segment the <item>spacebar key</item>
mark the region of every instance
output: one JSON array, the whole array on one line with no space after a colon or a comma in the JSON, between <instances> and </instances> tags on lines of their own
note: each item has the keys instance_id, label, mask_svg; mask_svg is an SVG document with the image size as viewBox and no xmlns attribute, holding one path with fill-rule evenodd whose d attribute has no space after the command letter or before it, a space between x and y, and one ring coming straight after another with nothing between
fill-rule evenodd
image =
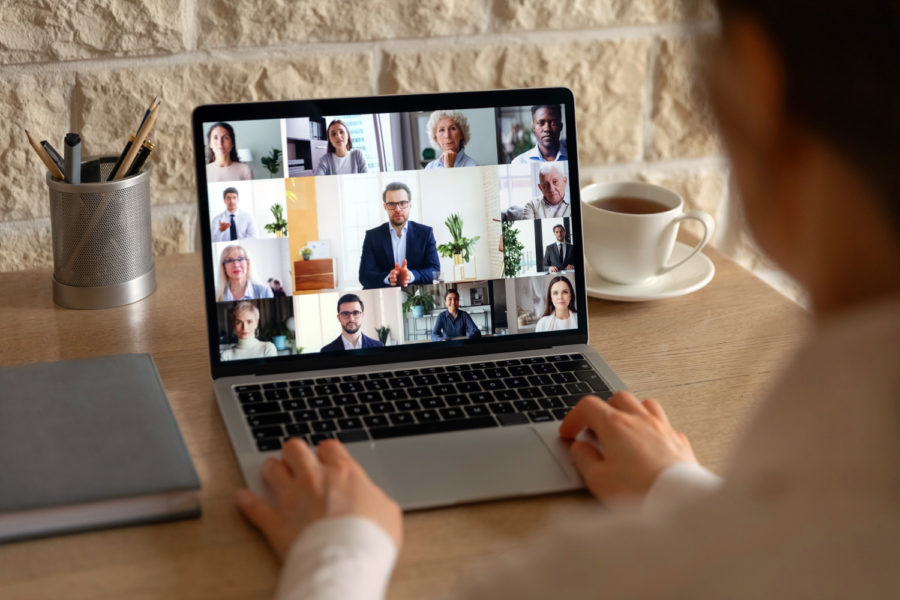
<instances>
[{"instance_id":1,"label":"spacebar key","mask_svg":"<svg viewBox=\"0 0 900 600\"><path fill-rule=\"evenodd\" d=\"M493 427L497 427L497 423L492 416L463 419L455 419L444 421L431 422L369 429L369 433L374 440L396 437L448 432Z\"/></svg>"}]
</instances>

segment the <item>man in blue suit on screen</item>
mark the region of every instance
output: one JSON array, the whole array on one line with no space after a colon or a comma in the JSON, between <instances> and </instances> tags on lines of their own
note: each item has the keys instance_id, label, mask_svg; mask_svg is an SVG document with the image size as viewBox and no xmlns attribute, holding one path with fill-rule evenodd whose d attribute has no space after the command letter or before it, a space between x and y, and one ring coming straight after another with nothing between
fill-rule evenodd
<instances>
[{"instance_id":1,"label":"man in blue suit on screen","mask_svg":"<svg viewBox=\"0 0 900 600\"><path fill-rule=\"evenodd\" d=\"M359 270L359 280L364 288L399 286L404 287L413 283L430 284L441 269L432 228L409 220L411 197L410 189L404 183L394 182L387 185L383 195L383 205L390 221L367 231L364 239Z\"/></svg>"},{"instance_id":2,"label":"man in blue suit on screen","mask_svg":"<svg viewBox=\"0 0 900 600\"><path fill-rule=\"evenodd\" d=\"M342 333L333 341L322 348L320 352L338 351L377 347L384 346L381 342L364 335L360 331L364 314L364 305L361 299L355 294L345 294L338 301L337 305L338 311L337 316L342 328Z\"/></svg>"}]
</instances>

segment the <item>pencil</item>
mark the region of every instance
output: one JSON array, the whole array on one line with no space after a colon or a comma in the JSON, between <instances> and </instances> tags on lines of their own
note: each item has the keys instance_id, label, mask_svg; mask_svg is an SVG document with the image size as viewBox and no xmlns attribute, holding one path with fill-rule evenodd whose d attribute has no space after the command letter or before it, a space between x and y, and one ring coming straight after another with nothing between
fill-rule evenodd
<instances>
[{"instance_id":1,"label":"pencil","mask_svg":"<svg viewBox=\"0 0 900 600\"><path fill-rule=\"evenodd\" d=\"M27 129L25 131L26 135L31 145L42 161L53 176L61 180L65 180L64 174L62 172L54 163L46 151L30 134Z\"/></svg>"},{"instance_id":2,"label":"pencil","mask_svg":"<svg viewBox=\"0 0 900 600\"><path fill-rule=\"evenodd\" d=\"M151 111L139 130L134 142L113 177L114 181L123 178L130 169L135 157L156 121L158 115L159 105L151 110Z\"/></svg>"}]
</instances>

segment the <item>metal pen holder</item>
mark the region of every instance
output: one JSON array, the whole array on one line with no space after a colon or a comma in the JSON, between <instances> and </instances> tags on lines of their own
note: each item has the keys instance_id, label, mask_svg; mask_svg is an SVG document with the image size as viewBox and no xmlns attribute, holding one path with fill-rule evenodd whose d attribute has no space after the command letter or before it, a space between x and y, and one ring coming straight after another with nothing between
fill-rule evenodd
<instances>
[{"instance_id":1,"label":"metal pen holder","mask_svg":"<svg viewBox=\"0 0 900 600\"><path fill-rule=\"evenodd\" d=\"M106 182L107 177L117 161L117 157L104 157L82 162L81 184L70 184L47 175L49 194L54 266L53 281L53 301L63 307L81 309L101 309L133 303L151 294L156 288L150 217L150 164L142 173L116 181Z\"/></svg>"}]
</instances>

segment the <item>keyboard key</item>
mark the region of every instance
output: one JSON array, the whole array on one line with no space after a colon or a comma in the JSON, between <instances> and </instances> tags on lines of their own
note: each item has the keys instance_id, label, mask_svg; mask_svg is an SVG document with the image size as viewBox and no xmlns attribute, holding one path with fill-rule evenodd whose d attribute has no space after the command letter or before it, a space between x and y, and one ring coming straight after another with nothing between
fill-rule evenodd
<instances>
[{"instance_id":1,"label":"keyboard key","mask_svg":"<svg viewBox=\"0 0 900 600\"><path fill-rule=\"evenodd\" d=\"M438 383L437 378L432 374L428 374L426 375L418 375L413 377L413 381L416 385L421 386L428 386L433 385Z\"/></svg>"},{"instance_id":2,"label":"keyboard key","mask_svg":"<svg viewBox=\"0 0 900 600\"><path fill-rule=\"evenodd\" d=\"M336 431L337 427L333 420L322 420L320 421L313 421L310 425L313 432L318 433L323 433Z\"/></svg>"},{"instance_id":3,"label":"keyboard key","mask_svg":"<svg viewBox=\"0 0 900 600\"><path fill-rule=\"evenodd\" d=\"M542 422L546 422L554 420L550 412L546 410L539 410L537 411L533 411L528 413L528 417L532 422L537 423Z\"/></svg>"},{"instance_id":4,"label":"keyboard key","mask_svg":"<svg viewBox=\"0 0 900 600\"><path fill-rule=\"evenodd\" d=\"M462 381L462 377L460 373L456 372L446 372L437 374L437 378L440 383L454 383Z\"/></svg>"},{"instance_id":5,"label":"keyboard key","mask_svg":"<svg viewBox=\"0 0 900 600\"><path fill-rule=\"evenodd\" d=\"M519 398L518 393L514 390L498 390L494 392L495 400L502 401L515 400Z\"/></svg>"},{"instance_id":6,"label":"keyboard key","mask_svg":"<svg viewBox=\"0 0 900 600\"><path fill-rule=\"evenodd\" d=\"M487 405L491 412L496 415L509 414L516 412L513 406L510 402L495 402Z\"/></svg>"},{"instance_id":7,"label":"keyboard key","mask_svg":"<svg viewBox=\"0 0 900 600\"><path fill-rule=\"evenodd\" d=\"M403 425L410 424L414 423L414 419L412 413L395 413L388 416L389 420L394 425ZM374 434L373 435L373 439L378 439ZM370 428L370 432L372 431Z\"/></svg>"},{"instance_id":8,"label":"keyboard key","mask_svg":"<svg viewBox=\"0 0 900 600\"><path fill-rule=\"evenodd\" d=\"M495 362L479 362L471 364L472 369L486 369L495 367Z\"/></svg>"},{"instance_id":9,"label":"keyboard key","mask_svg":"<svg viewBox=\"0 0 900 600\"><path fill-rule=\"evenodd\" d=\"M263 400L263 394L259 391L246 391L238 393L238 398L241 403L258 402Z\"/></svg>"},{"instance_id":10,"label":"keyboard key","mask_svg":"<svg viewBox=\"0 0 900 600\"><path fill-rule=\"evenodd\" d=\"M583 360L584 358L582 354L578 353L574 354L571 354L567 357L572 360Z\"/></svg>"},{"instance_id":11,"label":"keyboard key","mask_svg":"<svg viewBox=\"0 0 900 600\"><path fill-rule=\"evenodd\" d=\"M372 403L371 408L372 412L375 413L381 414L394 412L395 408L392 402L380 402L378 403Z\"/></svg>"},{"instance_id":12,"label":"keyboard key","mask_svg":"<svg viewBox=\"0 0 900 600\"><path fill-rule=\"evenodd\" d=\"M357 417L370 414L370 411L368 405L353 405L345 407L345 413L349 416L355 416Z\"/></svg>"},{"instance_id":13,"label":"keyboard key","mask_svg":"<svg viewBox=\"0 0 900 600\"><path fill-rule=\"evenodd\" d=\"M269 426L267 427L253 427L251 430L253 436L257 439L276 438L280 438L284 433L281 426Z\"/></svg>"},{"instance_id":14,"label":"keyboard key","mask_svg":"<svg viewBox=\"0 0 900 600\"><path fill-rule=\"evenodd\" d=\"M540 388L534 387L528 387L517 390L521 397L526 399L531 398L539 398L543 397L543 393L541 392Z\"/></svg>"},{"instance_id":15,"label":"keyboard key","mask_svg":"<svg viewBox=\"0 0 900 600\"><path fill-rule=\"evenodd\" d=\"M512 377L504 379L504 382L507 388L520 388L524 387L529 386L529 384L524 377Z\"/></svg>"},{"instance_id":16,"label":"keyboard key","mask_svg":"<svg viewBox=\"0 0 900 600\"><path fill-rule=\"evenodd\" d=\"M557 362L556 364L557 370L561 372L566 371L570 371L593 370L593 367L586 360L580 359L582 360L573 360Z\"/></svg>"},{"instance_id":17,"label":"keyboard key","mask_svg":"<svg viewBox=\"0 0 900 600\"><path fill-rule=\"evenodd\" d=\"M551 363L544 363L540 364L536 364L532 366L532 370L533 370L535 374L549 374L557 372L556 367Z\"/></svg>"},{"instance_id":18,"label":"keyboard key","mask_svg":"<svg viewBox=\"0 0 900 600\"><path fill-rule=\"evenodd\" d=\"M543 363L547 360L543 357L530 357L521 359L522 364L533 365L531 364Z\"/></svg>"},{"instance_id":19,"label":"keyboard key","mask_svg":"<svg viewBox=\"0 0 900 600\"><path fill-rule=\"evenodd\" d=\"M554 396L560 396L569 394L563 385L553 384L555 385L543 386L541 390L545 397Z\"/></svg>"},{"instance_id":20,"label":"keyboard key","mask_svg":"<svg viewBox=\"0 0 900 600\"><path fill-rule=\"evenodd\" d=\"M421 410L413 413L416 419L416 421L421 423L426 422L439 421L440 417L436 410Z\"/></svg>"},{"instance_id":21,"label":"keyboard key","mask_svg":"<svg viewBox=\"0 0 900 600\"><path fill-rule=\"evenodd\" d=\"M498 426L493 417L485 416L475 418L457 419L405 425L405 426L381 428L373 428L368 431L374 440L387 438L448 432L493 427Z\"/></svg>"},{"instance_id":22,"label":"keyboard key","mask_svg":"<svg viewBox=\"0 0 900 600\"><path fill-rule=\"evenodd\" d=\"M296 379L298 380L293 380L289 382L289 387L304 386L311 386L315 382L311 379Z\"/></svg>"},{"instance_id":23,"label":"keyboard key","mask_svg":"<svg viewBox=\"0 0 900 600\"><path fill-rule=\"evenodd\" d=\"M315 410L303 410L301 411L297 411L292 414L295 421L300 422L305 422L317 420L318 416Z\"/></svg>"},{"instance_id":24,"label":"keyboard key","mask_svg":"<svg viewBox=\"0 0 900 600\"><path fill-rule=\"evenodd\" d=\"M407 377L420 374L418 369L404 369L402 370L395 371L395 376L400 377Z\"/></svg>"},{"instance_id":25,"label":"keyboard key","mask_svg":"<svg viewBox=\"0 0 900 600\"><path fill-rule=\"evenodd\" d=\"M510 359L508 360L497 361L496 363L498 367L507 367L511 366L520 365L521 361L518 359Z\"/></svg>"},{"instance_id":26,"label":"keyboard key","mask_svg":"<svg viewBox=\"0 0 900 600\"><path fill-rule=\"evenodd\" d=\"M256 391L260 390L260 384L246 384L244 385L239 385L234 387L235 392L245 392Z\"/></svg>"},{"instance_id":27,"label":"keyboard key","mask_svg":"<svg viewBox=\"0 0 900 600\"><path fill-rule=\"evenodd\" d=\"M308 399L308 404L310 408L325 408L333 406L333 403L330 398L324 397L317 397Z\"/></svg>"},{"instance_id":28,"label":"keyboard key","mask_svg":"<svg viewBox=\"0 0 900 600\"><path fill-rule=\"evenodd\" d=\"M489 379L500 378L505 378L510 376L509 371L504 368L493 368L489 369L484 369L485 374Z\"/></svg>"},{"instance_id":29,"label":"keyboard key","mask_svg":"<svg viewBox=\"0 0 900 600\"><path fill-rule=\"evenodd\" d=\"M596 372L592 371L579 371L574 374L579 380L589 385L592 389L597 391L604 390L609 390L608 386Z\"/></svg>"},{"instance_id":30,"label":"keyboard key","mask_svg":"<svg viewBox=\"0 0 900 600\"><path fill-rule=\"evenodd\" d=\"M358 403L355 394L338 394L332 397L334 405L339 406L345 406Z\"/></svg>"},{"instance_id":31,"label":"keyboard key","mask_svg":"<svg viewBox=\"0 0 900 600\"><path fill-rule=\"evenodd\" d=\"M434 395L429 387L413 387L406 390L410 398L422 398Z\"/></svg>"},{"instance_id":32,"label":"keyboard key","mask_svg":"<svg viewBox=\"0 0 900 600\"><path fill-rule=\"evenodd\" d=\"M445 398L446 402L449 406L462 406L470 404L470 402L467 396L460 394L455 395L451 395Z\"/></svg>"},{"instance_id":33,"label":"keyboard key","mask_svg":"<svg viewBox=\"0 0 900 600\"><path fill-rule=\"evenodd\" d=\"M475 392L481 391L481 385L476 381L465 381L456 384L457 390L464 393Z\"/></svg>"},{"instance_id":34,"label":"keyboard key","mask_svg":"<svg viewBox=\"0 0 900 600\"><path fill-rule=\"evenodd\" d=\"M385 400L397 400L406 399L408 396L406 390L399 389L399 390L386 390L382 394Z\"/></svg>"},{"instance_id":35,"label":"keyboard key","mask_svg":"<svg viewBox=\"0 0 900 600\"><path fill-rule=\"evenodd\" d=\"M448 365L444 367L444 371L447 372L460 372L468 369L463 367L468 367L468 365Z\"/></svg>"},{"instance_id":36,"label":"keyboard key","mask_svg":"<svg viewBox=\"0 0 900 600\"><path fill-rule=\"evenodd\" d=\"M475 403L484 403L493 402L494 400L493 394L489 392L480 392L468 395L470 400Z\"/></svg>"},{"instance_id":37,"label":"keyboard key","mask_svg":"<svg viewBox=\"0 0 900 600\"><path fill-rule=\"evenodd\" d=\"M581 399L584 396L579 394L577 395L570 395L562 396L561 399L564 404L570 407L574 407Z\"/></svg>"},{"instance_id":38,"label":"keyboard key","mask_svg":"<svg viewBox=\"0 0 900 600\"><path fill-rule=\"evenodd\" d=\"M377 373L372 373L368 374L368 380L381 380L388 379L395 376L393 372L379 372Z\"/></svg>"},{"instance_id":39,"label":"keyboard key","mask_svg":"<svg viewBox=\"0 0 900 600\"><path fill-rule=\"evenodd\" d=\"M502 381L498 379L488 379L479 383L484 391L490 391L502 389L505 387Z\"/></svg>"},{"instance_id":40,"label":"keyboard key","mask_svg":"<svg viewBox=\"0 0 900 600\"><path fill-rule=\"evenodd\" d=\"M420 371L421 374L431 374L440 373L445 371L444 367L440 366L432 367L421 368Z\"/></svg>"},{"instance_id":41,"label":"keyboard key","mask_svg":"<svg viewBox=\"0 0 900 600\"><path fill-rule=\"evenodd\" d=\"M425 398L419 401L423 408L430 409L435 409L444 407L446 404L444 400L440 398L435 398Z\"/></svg>"},{"instance_id":42,"label":"keyboard key","mask_svg":"<svg viewBox=\"0 0 900 600\"><path fill-rule=\"evenodd\" d=\"M370 416L363 417L363 422L366 426L371 428L378 427L382 427L387 426L389 422L386 416L382 415L372 415Z\"/></svg>"},{"instance_id":43,"label":"keyboard key","mask_svg":"<svg viewBox=\"0 0 900 600\"><path fill-rule=\"evenodd\" d=\"M530 366L524 365L520 365L518 366L513 366L508 369L511 375L515 377L522 377L534 374Z\"/></svg>"},{"instance_id":44,"label":"keyboard key","mask_svg":"<svg viewBox=\"0 0 900 600\"><path fill-rule=\"evenodd\" d=\"M288 387L287 382L281 381L277 382L271 382L263 384L263 390L271 390Z\"/></svg>"},{"instance_id":45,"label":"keyboard key","mask_svg":"<svg viewBox=\"0 0 900 600\"><path fill-rule=\"evenodd\" d=\"M360 430L348 431L342 431L337 433L337 438L344 443L350 443L364 441L369 441L369 436L365 430L359 429Z\"/></svg>"},{"instance_id":46,"label":"keyboard key","mask_svg":"<svg viewBox=\"0 0 900 600\"><path fill-rule=\"evenodd\" d=\"M386 390L388 387L387 381L380 379L370 379L365 382L365 386L366 390L373 391Z\"/></svg>"},{"instance_id":47,"label":"keyboard key","mask_svg":"<svg viewBox=\"0 0 900 600\"><path fill-rule=\"evenodd\" d=\"M443 408L439 409L439 413L443 419L454 419L463 418L465 416L461 408L456 407L451 407L447 408Z\"/></svg>"},{"instance_id":48,"label":"keyboard key","mask_svg":"<svg viewBox=\"0 0 900 600\"><path fill-rule=\"evenodd\" d=\"M280 449L282 445L281 438L267 438L265 439L259 439L256 441L258 450L263 452L270 451L275 451Z\"/></svg>"},{"instance_id":49,"label":"keyboard key","mask_svg":"<svg viewBox=\"0 0 900 600\"><path fill-rule=\"evenodd\" d=\"M275 412L281 412L281 405L277 402L258 402L256 403L251 403L242 405L243 410L246 415L251 415Z\"/></svg>"},{"instance_id":50,"label":"keyboard key","mask_svg":"<svg viewBox=\"0 0 900 600\"><path fill-rule=\"evenodd\" d=\"M281 402L282 409L286 412L297 410L302 410L307 408L307 405L305 401L301 399L296 399L294 400L286 400Z\"/></svg>"},{"instance_id":51,"label":"keyboard key","mask_svg":"<svg viewBox=\"0 0 900 600\"><path fill-rule=\"evenodd\" d=\"M489 415L490 413L487 406L481 405L471 405L465 407L463 409L467 416L472 417L477 417Z\"/></svg>"},{"instance_id":52,"label":"keyboard key","mask_svg":"<svg viewBox=\"0 0 900 600\"><path fill-rule=\"evenodd\" d=\"M520 400L513 402L514 407L520 412L525 412L537 410L539 409L539 405L536 401L532 399L526 400Z\"/></svg>"},{"instance_id":53,"label":"keyboard key","mask_svg":"<svg viewBox=\"0 0 900 600\"><path fill-rule=\"evenodd\" d=\"M514 413L508 414L500 414L496 416L501 425L506 426L514 425L525 424L529 422L528 418L524 414Z\"/></svg>"},{"instance_id":54,"label":"keyboard key","mask_svg":"<svg viewBox=\"0 0 900 600\"><path fill-rule=\"evenodd\" d=\"M287 389L268 389L263 392L263 394L266 400L281 400L288 399L289 395Z\"/></svg>"},{"instance_id":55,"label":"keyboard key","mask_svg":"<svg viewBox=\"0 0 900 600\"><path fill-rule=\"evenodd\" d=\"M431 387L431 391L433 395L442 396L453 394L457 393L456 387L452 384L440 384Z\"/></svg>"},{"instance_id":56,"label":"keyboard key","mask_svg":"<svg viewBox=\"0 0 900 600\"><path fill-rule=\"evenodd\" d=\"M310 441L310 445L316 446L323 441L330 439L334 439L333 433L329 432L323 433L316 433L309 436Z\"/></svg>"},{"instance_id":57,"label":"keyboard key","mask_svg":"<svg viewBox=\"0 0 900 600\"><path fill-rule=\"evenodd\" d=\"M253 428L271 425L278 425L292 422L291 415L284 413L267 413L269 414L253 415L247 417L248 424ZM276 437L274 436L263 436L266 437Z\"/></svg>"},{"instance_id":58,"label":"keyboard key","mask_svg":"<svg viewBox=\"0 0 900 600\"><path fill-rule=\"evenodd\" d=\"M365 374L352 374L348 375L341 376L341 382L361 381L365 380L369 377Z\"/></svg>"},{"instance_id":59,"label":"keyboard key","mask_svg":"<svg viewBox=\"0 0 900 600\"><path fill-rule=\"evenodd\" d=\"M582 381L577 382L565 384L567 391L572 394L588 394L593 391L590 386Z\"/></svg>"},{"instance_id":60,"label":"keyboard key","mask_svg":"<svg viewBox=\"0 0 900 600\"><path fill-rule=\"evenodd\" d=\"M528 376L527 379L531 385L536 386L541 386L550 385L554 383L554 381L550 375L542 374L538 375Z\"/></svg>"},{"instance_id":61,"label":"keyboard key","mask_svg":"<svg viewBox=\"0 0 900 600\"><path fill-rule=\"evenodd\" d=\"M381 402L383 398L382 393L375 391L369 392L362 392L357 394L357 397L360 402L368 403L377 402Z\"/></svg>"},{"instance_id":62,"label":"keyboard key","mask_svg":"<svg viewBox=\"0 0 900 600\"><path fill-rule=\"evenodd\" d=\"M574 382L578 380L573 372L564 372L560 373L555 373L550 376L554 383L560 384Z\"/></svg>"},{"instance_id":63,"label":"keyboard key","mask_svg":"<svg viewBox=\"0 0 900 600\"><path fill-rule=\"evenodd\" d=\"M319 415L321 419L334 419L345 416L344 415L343 409L339 407L333 407L329 408L323 408L318 410Z\"/></svg>"},{"instance_id":64,"label":"keyboard key","mask_svg":"<svg viewBox=\"0 0 900 600\"><path fill-rule=\"evenodd\" d=\"M483 380L487 378L483 370L474 369L476 370L466 371L461 374L463 380L467 382L471 382Z\"/></svg>"},{"instance_id":65,"label":"keyboard key","mask_svg":"<svg viewBox=\"0 0 900 600\"><path fill-rule=\"evenodd\" d=\"M292 423L284 426L285 432L290 436L299 436L309 434L311 430L307 423Z\"/></svg>"},{"instance_id":66,"label":"keyboard key","mask_svg":"<svg viewBox=\"0 0 900 600\"><path fill-rule=\"evenodd\" d=\"M339 384L339 388L341 392L346 393L353 393L363 391L365 390L363 383L359 381L350 381L348 382L343 382Z\"/></svg>"},{"instance_id":67,"label":"keyboard key","mask_svg":"<svg viewBox=\"0 0 900 600\"><path fill-rule=\"evenodd\" d=\"M396 407L398 411L409 411L418 410L422 407L417 400L402 400L396 402Z\"/></svg>"},{"instance_id":68,"label":"keyboard key","mask_svg":"<svg viewBox=\"0 0 900 600\"><path fill-rule=\"evenodd\" d=\"M289 389L290 394L292 398L307 398L312 397L316 395L314 392L312 387L308 386L302 387L293 387Z\"/></svg>"},{"instance_id":69,"label":"keyboard key","mask_svg":"<svg viewBox=\"0 0 900 600\"><path fill-rule=\"evenodd\" d=\"M335 384L325 384L314 386L314 390L317 395L326 396L333 395L339 393L338 386Z\"/></svg>"},{"instance_id":70,"label":"keyboard key","mask_svg":"<svg viewBox=\"0 0 900 600\"><path fill-rule=\"evenodd\" d=\"M347 430L362 429L363 424L360 418L354 417L346 418L338 419L337 422L338 425L341 430Z\"/></svg>"},{"instance_id":71,"label":"keyboard key","mask_svg":"<svg viewBox=\"0 0 900 600\"><path fill-rule=\"evenodd\" d=\"M561 408L564 406L563 401L556 397L551 398L542 398L538 400L538 404L545 409Z\"/></svg>"},{"instance_id":72,"label":"keyboard key","mask_svg":"<svg viewBox=\"0 0 900 600\"><path fill-rule=\"evenodd\" d=\"M392 388L405 388L412 387L412 381L410 377L395 377L388 380L388 385Z\"/></svg>"},{"instance_id":73,"label":"keyboard key","mask_svg":"<svg viewBox=\"0 0 900 600\"><path fill-rule=\"evenodd\" d=\"M342 379L338 376L326 376L320 377L315 379L315 384L319 385L330 384L338 384Z\"/></svg>"}]
</instances>

